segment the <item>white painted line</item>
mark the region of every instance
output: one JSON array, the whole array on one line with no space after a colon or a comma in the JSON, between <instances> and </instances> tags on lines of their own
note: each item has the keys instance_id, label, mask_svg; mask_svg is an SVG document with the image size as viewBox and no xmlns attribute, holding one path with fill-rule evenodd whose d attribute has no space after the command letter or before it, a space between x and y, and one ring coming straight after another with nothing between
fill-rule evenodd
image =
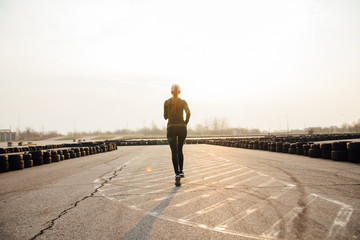
<instances>
[{"instance_id":1,"label":"white painted line","mask_svg":"<svg viewBox=\"0 0 360 240\"><path fill-rule=\"evenodd\" d=\"M224 228L226 228L240 220L250 215L267 204L267 200L268 200L273 196L269 196L267 199L263 200L262 201L251 206L247 209L226 220L218 225L217 227ZM260 186L262 186L263 187L268 185L275 181L277 181L273 179L270 179L270 180L264 183L257 186L256 188ZM288 186L279 191L282 193L280 194L284 194L285 192L291 189ZM255 188L248 192L254 192L255 190L254 191ZM277 194L279 198L279 196L281 195ZM282 191L282 190L286 190L286 191Z\"/></svg>"},{"instance_id":2,"label":"white painted line","mask_svg":"<svg viewBox=\"0 0 360 240\"><path fill-rule=\"evenodd\" d=\"M202 174L207 175L211 175L211 173L219 171L228 171L226 170L231 169L235 166L232 166L232 164L228 164L229 166L224 167L220 169L218 168L220 167L216 167L216 169L211 171L202 171ZM202 178L189 182L189 184L193 184L194 183L206 180L205 178ZM209 177L206 178L208 179L219 176L226 174L227 173L222 172L216 175L213 175ZM229 172L231 172L230 170Z\"/></svg>"},{"instance_id":3,"label":"white painted line","mask_svg":"<svg viewBox=\"0 0 360 240\"><path fill-rule=\"evenodd\" d=\"M240 168L229 171L215 175L209 176L210 177L205 177L204 180L206 180L220 176L228 174L239 171L245 169L245 167L241 167L243 168Z\"/></svg>"},{"instance_id":4,"label":"white painted line","mask_svg":"<svg viewBox=\"0 0 360 240\"><path fill-rule=\"evenodd\" d=\"M351 208L353 207L349 205L339 201L332 199L324 197L325 196L318 195L318 197L327 201L341 206L347 208Z\"/></svg>"},{"instance_id":5,"label":"white painted line","mask_svg":"<svg viewBox=\"0 0 360 240\"><path fill-rule=\"evenodd\" d=\"M259 177L259 175L255 175L257 176L253 176L246 179L238 182L231 185L227 185L226 188L230 188L228 189L234 188L234 187L243 183L248 182Z\"/></svg>"},{"instance_id":6,"label":"white painted line","mask_svg":"<svg viewBox=\"0 0 360 240\"><path fill-rule=\"evenodd\" d=\"M233 179L247 174L254 172L254 170L250 170L250 171L237 175L235 175L231 177L225 178L217 182L219 182L219 183Z\"/></svg>"},{"instance_id":7,"label":"white painted line","mask_svg":"<svg viewBox=\"0 0 360 240\"><path fill-rule=\"evenodd\" d=\"M177 196L190 192L198 190L202 188L204 188L207 186L200 186L193 188L182 192L178 192L176 195ZM162 201L171 197L167 196L165 197L163 197L152 200L154 201Z\"/></svg>"},{"instance_id":8,"label":"white painted line","mask_svg":"<svg viewBox=\"0 0 360 240\"><path fill-rule=\"evenodd\" d=\"M174 205L174 206L179 207L183 206L196 200L202 197L203 196L197 196L182 202ZM255 176L238 182L235 184L234 185L234 186L239 185L249 180L250 179L256 178L259 176ZM209 192L206 193L209 195L211 195L223 189L217 189ZM217 181L210 183L211 184L217 183L215 182Z\"/></svg>"},{"instance_id":9,"label":"white painted line","mask_svg":"<svg viewBox=\"0 0 360 240\"><path fill-rule=\"evenodd\" d=\"M335 218L333 223L329 230L328 237L332 238L336 238L339 231L345 227L349 221L351 217L353 210L352 208L342 207L338 213L336 218Z\"/></svg>"},{"instance_id":10,"label":"white painted line","mask_svg":"<svg viewBox=\"0 0 360 240\"><path fill-rule=\"evenodd\" d=\"M207 230L219 233L223 233L239 237L241 239L245 238L250 239L258 239L260 240L269 239L269 237L265 238L261 236L252 235L244 233L237 232L226 229L212 228L207 226L207 225L191 222L187 221L183 219L179 219L164 215L162 215L162 214L158 216L158 218L172 222L178 223L184 225L195 227L198 227L207 229ZM145 215L146 213L147 215L147 211L143 211Z\"/></svg>"},{"instance_id":11,"label":"white painted line","mask_svg":"<svg viewBox=\"0 0 360 240\"><path fill-rule=\"evenodd\" d=\"M122 179L117 178L112 180L113 181L123 181L127 183L136 181L147 182L152 182L160 180L162 180L165 178L174 178L174 176L167 176L174 170L171 170L164 172L156 174L157 175L147 176L135 176L134 178L128 179L130 178ZM225 167L229 165L228 163L220 165L216 164L212 164L215 166L204 168L204 164L200 169L186 173L187 175L199 172L208 171L208 170L216 168L217 169L220 167ZM149 180L149 178L154 178L152 177L157 177L157 178ZM165 177L163 176L166 175Z\"/></svg>"},{"instance_id":12,"label":"white painted line","mask_svg":"<svg viewBox=\"0 0 360 240\"><path fill-rule=\"evenodd\" d=\"M166 184L166 185L170 184L166 181L162 181L159 183L157 183L145 186L146 187L141 187L142 188L152 188L157 186ZM202 169L208 173L214 172L219 170L218 167L210 167L209 169L216 168L218 169L214 169L216 170L208 171L208 169L204 169ZM191 179L201 175L202 173L201 174L191 175L189 176L191 177L187 177L187 179ZM130 189L126 191L127 193L135 191L137 191L140 187L139 188L136 188ZM169 177L164 177L158 180L171 179L175 177L171 176L167 176ZM196 180L192 182L189 182L189 184L203 180L204 179L199 179L201 180ZM228 165L227 163L226 165ZM145 189L141 189L143 190Z\"/></svg>"},{"instance_id":13,"label":"white painted line","mask_svg":"<svg viewBox=\"0 0 360 240\"><path fill-rule=\"evenodd\" d=\"M283 222L286 225L290 224L306 207L308 205L312 203L318 196L317 194L310 194L305 200L303 206L299 206L295 207L291 210L282 218L275 222L272 227L271 227L262 234L263 237L277 237L279 234L281 230L281 228L280 230L281 224L279 223ZM287 228L289 232L290 229Z\"/></svg>"},{"instance_id":14,"label":"white painted line","mask_svg":"<svg viewBox=\"0 0 360 240\"><path fill-rule=\"evenodd\" d=\"M135 178L144 177L149 177L153 176L160 175L164 174L164 172L172 172L173 168L172 169L171 164L166 164L168 165L160 166L151 166L153 170L155 169L161 171L159 172L154 172L154 171L150 173L146 171L145 166L142 170L129 172L123 173L122 176L117 176L119 177L112 179L115 180L115 179L118 181L125 180L129 180L129 176L130 177L134 176ZM190 168L204 167L204 163L198 163L187 166ZM212 162L212 165L215 165L219 163L216 163Z\"/></svg>"},{"instance_id":15,"label":"white painted line","mask_svg":"<svg viewBox=\"0 0 360 240\"><path fill-rule=\"evenodd\" d=\"M240 199L239 195L237 198L228 198L210 206L200 210L194 213L182 218L182 219L189 220L200 215L205 214L209 212L222 207L229 201L233 201L237 199ZM262 187L268 185L275 180L272 179L268 181L257 186L258 187ZM254 192L255 186L252 190L248 191L247 192L247 193L252 192ZM244 192L243 191L240 195L240 196L243 195Z\"/></svg>"}]
</instances>

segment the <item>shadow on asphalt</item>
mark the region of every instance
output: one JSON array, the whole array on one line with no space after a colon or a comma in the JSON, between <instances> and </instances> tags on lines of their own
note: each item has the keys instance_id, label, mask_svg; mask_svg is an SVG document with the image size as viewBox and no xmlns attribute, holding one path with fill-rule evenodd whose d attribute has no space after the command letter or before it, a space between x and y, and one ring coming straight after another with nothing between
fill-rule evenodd
<instances>
[{"instance_id":1,"label":"shadow on asphalt","mask_svg":"<svg viewBox=\"0 0 360 240\"><path fill-rule=\"evenodd\" d=\"M167 197L158 205L147 214L136 226L120 238L120 240L135 239L139 240L143 240L147 239L148 236L151 231L152 228L159 215L165 210L175 196L177 192L181 187L182 186L178 187L174 187Z\"/></svg>"}]
</instances>

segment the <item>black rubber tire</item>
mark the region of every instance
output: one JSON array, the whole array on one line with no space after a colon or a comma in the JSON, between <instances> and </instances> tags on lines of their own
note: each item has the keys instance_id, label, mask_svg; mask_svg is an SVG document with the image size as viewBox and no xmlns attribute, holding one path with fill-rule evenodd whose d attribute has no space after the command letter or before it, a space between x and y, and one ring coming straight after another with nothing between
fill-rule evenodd
<instances>
[{"instance_id":1,"label":"black rubber tire","mask_svg":"<svg viewBox=\"0 0 360 240\"><path fill-rule=\"evenodd\" d=\"M310 149L320 149L320 144L311 144Z\"/></svg>"},{"instance_id":2,"label":"black rubber tire","mask_svg":"<svg viewBox=\"0 0 360 240\"><path fill-rule=\"evenodd\" d=\"M309 149L304 149L303 152L304 152L304 156L309 156Z\"/></svg>"},{"instance_id":3,"label":"black rubber tire","mask_svg":"<svg viewBox=\"0 0 360 240\"><path fill-rule=\"evenodd\" d=\"M13 161L9 162L9 170L19 170L24 169L24 161L22 160L16 160L18 161Z\"/></svg>"},{"instance_id":4,"label":"black rubber tire","mask_svg":"<svg viewBox=\"0 0 360 240\"><path fill-rule=\"evenodd\" d=\"M8 162L8 155L0 155L0 163L7 162Z\"/></svg>"},{"instance_id":5,"label":"black rubber tire","mask_svg":"<svg viewBox=\"0 0 360 240\"><path fill-rule=\"evenodd\" d=\"M77 156L77 154L75 152L71 151L70 154L70 158L76 158Z\"/></svg>"},{"instance_id":6,"label":"black rubber tire","mask_svg":"<svg viewBox=\"0 0 360 240\"><path fill-rule=\"evenodd\" d=\"M65 150L62 150L63 155L64 154L69 153L69 150L67 149L63 149Z\"/></svg>"},{"instance_id":7,"label":"black rubber tire","mask_svg":"<svg viewBox=\"0 0 360 240\"><path fill-rule=\"evenodd\" d=\"M299 155L304 155L304 151L302 147L301 148L297 147L296 150L296 154Z\"/></svg>"},{"instance_id":8,"label":"black rubber tire","mask_svg":"<svg viewBox=\"0 0 360 240\"><path fill-rule=\"evenodd\" d=\"M64 153L63 156L64 156L64 160L70 159L70 153Z\"/></svg>"},{"instance_id":9,"label":"black rubber tire","mask_svg":"<svg viewBox=\"0 0 360 240\"><path fill-rule=\"evenodd\" d=\"M4 148L0 148L0 154L6 154L7 153L7 149Z\"/></svg>"},{"instance_id":10,"label":"black rubber tire","mask_svg":"<svg viewBox=\"0 0 360 240\"><path fill-rule=\"evenodd\" d=\"M348 152L346 151L338 151L332 150L331 153L331 159L335 161L347 161L348 159Z\"/></svg>"},{"instance_id":11,"label":"black rubber tire","mask_svg":"<svg viewBox=\"0 0 360 240\"><path fill-rule=\"evenodd\" d=\"M347 150L349 151L356 152L360 152L360 142L350 142L348 143L347 144Z\"/></svg>"},{"instance_id":12,"label":"black rubber tire","mask_svg":"<svg viewBox=\"0 0 360 240\"><path fill-rule=\"evenodd\" d=\"M269 150L272 152L276 152L276 142L271 142L269 145Z\"/></svg>"},{"instance_id":13,"label":"black rubber tire","mask_svg":"<svg viewBox=\"0 0 360 240\"><path fill-rule=\"evenodd\" d=\"M303 148L302 146L303 150L309 150L310 149L310 145L308 144L303 144Z\"/></svg>"},{"instance_id":14,"label":"black rubber tire","mask_svg":"<svg viewBox=\"0 0 360 240\"><path fill-rule=\"evenodd\" d=\"M360 163L360 152L354 151L349 151L348 154L348 160L351 162L356 163Z\"/></svg>"},{"instance_id":15,"label":"black rubber tire","mask_svg":"<svg viewBox=\"0 0 360 240\"><path fill-rule=\"evenodd\" d=\"M30 153L25 153L23 156L24 161L27 160L32 160L32 154Z\"/></svg>"},{"instance_id":16,"label":"black rubber tire","mask_svg":"<svg viewBox=\"0 0 360 240\"><path fill-rule=\"evenodd\" d=\"M60 161L61 161L65 160L65 156L63 155L59 155L60 157Z\"/></svg>"},{"instance_id":17,"label":"black rubber tire","mask_svg":"<svg viewBox=\"0 0 360 240\"><path fill-rule=\"evenodd\" d=\"M24 168L34 167L33 166L33 160L29 159L31 160L24 160Z\"/></svg>"},{"instance_id":18,"label":"black rubber tire","mask_svg":"<svg viewBox=\"0 0 360 240\"><path fill-rule=\"evenodd\" d=\"M44 151L42 150L37 150L39 151L35 151L29 152L32 154L33 160L34 158L43 157Z\"/></svg>"},{"instance_id":19,"label":"black rubber tire","mask_svg":"<svg viewBox=\"0 0 360 240\"><path fill-rule=\"evenodd\" d=\"M342 142L333 142L332 145L332 150L337 151L347 151L347 143L349 142L344 142L344 141Z\"/></svg>"},{"instance_id":20,"label":"black rubber tire","mask_svg":"<svg viewBox=\"0 0 360 240\"><path fill-rule=\"evenodd\" d=\"M60 162L60 155L56 154L57 155L53 154L51 157L51 161L54 162Z\"/></svg>"},{"instance_id":21,"label":"black rubber tire","mask_svg":"<svg viewBox=\"0 0 360 240\"><path fill-rule=\"evenodd\" d=\"M76 153L79 153L80 152L80 148L74 148L70 149L72 150Z\"/></svg>"},{"instance_id":22,"label":"black rubber tire","mask_svg":"<svg viewBox=\"0 0 360 240\"><path fill-rule=\"evenodd\" d=\"M43 150L37 150L39 151L35 151L31 152L32 156L33 164L33 166L38 166L43 164Z\"/></svg>"},{"instance_id":23,"label":"black rubber tire","mask_svg":"<svg viewBox=\"0 0 360 240\"><path fill-rule=\"evenodd\" d=\"M296 148L289 148L288 151L290 154L296 154Z\"/></svg>"},{"instance_id":24,"label":"black rubber tire","mask_svg":"<svg viewBox=\"0 0 360 240\"><path fill-rule=\"evenodd\" d=\"M261 150L268 150L269 143L268 142L264 142L263 145L263 149Z\"/></svg>"},{"instance_id":25,"label":"black rubber tire","mask_svg":"<svg viewBox=\"0 0 360 240\"><path fill-rule=\"evenodd\" d=\"M281 142L276 142L276 152L282 152L283 148L283 143Z\"/></svg>"},{"instance_id":26,"label":"black rubber tire","mask_svg":"<svg viewBox=\"0 0 360 240\"><path fill-rule=\"evenodd\" d=\"M79 152L77 152L76 155L76 157L81 157L81 153Z\"/></svg>"},{"instance_id":27,"label":"black rubber tire","mask_svg":"<svg viewBox=\"0 0 360 240\"><path fill-rule=\"evenodd\" d=\"M43 160L43 164L48 164L52 163L52 158L50 157L44 157Z\"/></svg>"},{"instance_id":28,"label":"black rubber tire","mask_svg":"<svg viewBox=\"0 0 360 240\"><path fill-rule=\"evenodd\" d=\"M0 173L9 171L9 165L8 161L4 162L6 161L2 162L0 162Z\"/></svg>"},{"instance_id":29,"label":"black rubber tire","mask_svg":"<svg viewBox=\"0 0 360 240\"><path fill-rule=\"evenodd\" d=\"M19 161L23 160L23 154L11 154L13 155L8 155L8 159L9 163L12 162Z\"/></svg>"},{"instance_id":30,"label":"black rubber tire","mask_svg":"<svg viewBox=\"0 0 360 240\"><path fill-rule=\"evenodd\" d=\"M327 149L322 149L321 152L321 158L326 159L331 159L331 150Z\"/></svg>"},{"instance_id":31,"label":"black rubber tire","mask_svg":"<svg viewBox=\"0 0 360 240\"><path fill-rule=\"evenodd\" d=\"M309 156L313 158L320 158L321 156L321 150L319 149L309 149Z\"/></svg>"},{"instance_id":32,"label":"black rubber tire","mask_svg":"<svg viewBox=\"0 0 360 240\"><path fill-rule=\"evenodd\" d=\"M284 143L283 146L282 150L283 148L283 153L289 153L290 144L289 143Z\"/></svg>"},{"instance_id":33,"label":"black rubber tire","mask_svg":"<svg viewBox=\"0 0 360 240\"><path fill-rule=\"evenodd\" d=\"M331 151L332 149L332 144L330 143L324 143L320 144L320 149L325 150Z\"/></svg>"}]
</instances>

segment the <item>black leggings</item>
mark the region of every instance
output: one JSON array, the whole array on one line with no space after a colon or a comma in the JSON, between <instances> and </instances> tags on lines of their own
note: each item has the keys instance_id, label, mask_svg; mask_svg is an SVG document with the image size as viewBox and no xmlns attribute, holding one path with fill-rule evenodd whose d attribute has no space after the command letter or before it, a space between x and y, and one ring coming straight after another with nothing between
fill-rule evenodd
<instances>
[{"instance_id":1,"label":"black leggings","mask_svg":"<svg viewBox=\"0 0 360 240\"><path fill-rule=\"evenodd\" d=\"M167 138L171 149L172 155L172 160L175 174L178 175L183 169L183 162L184 160L182 148L187 135L187 130L186 126L169 126L167 129Z\"/></svg>"}]
</instances>

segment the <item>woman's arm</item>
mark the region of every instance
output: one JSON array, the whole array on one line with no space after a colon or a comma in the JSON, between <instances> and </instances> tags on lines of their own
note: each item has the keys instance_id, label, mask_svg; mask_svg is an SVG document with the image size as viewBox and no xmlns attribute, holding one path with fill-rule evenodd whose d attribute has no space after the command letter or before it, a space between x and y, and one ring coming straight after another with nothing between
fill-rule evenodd
<instances>
[{"instance_id":1,"label":"woman's arm","mask_svg":"<svg viewBox=\"0 0 360 240\"><path fill-rule=\"evenodd\" d=\"M165 101L164 106L164 119L167 120L168 118L167 105L167 101Z\"/></svg>"},{"instance_id":2,"label":"woman's arm","mask_svg":"<svg viewBox=\"0 0 360 240\"><path fill-rule=\"evenodd\" d=\"M190 117L191 113L187 103L185 100L184 103L185 101L184 108L186 114L186 118L185 123L188 124Z\"/></svg>"}]
</instances>

